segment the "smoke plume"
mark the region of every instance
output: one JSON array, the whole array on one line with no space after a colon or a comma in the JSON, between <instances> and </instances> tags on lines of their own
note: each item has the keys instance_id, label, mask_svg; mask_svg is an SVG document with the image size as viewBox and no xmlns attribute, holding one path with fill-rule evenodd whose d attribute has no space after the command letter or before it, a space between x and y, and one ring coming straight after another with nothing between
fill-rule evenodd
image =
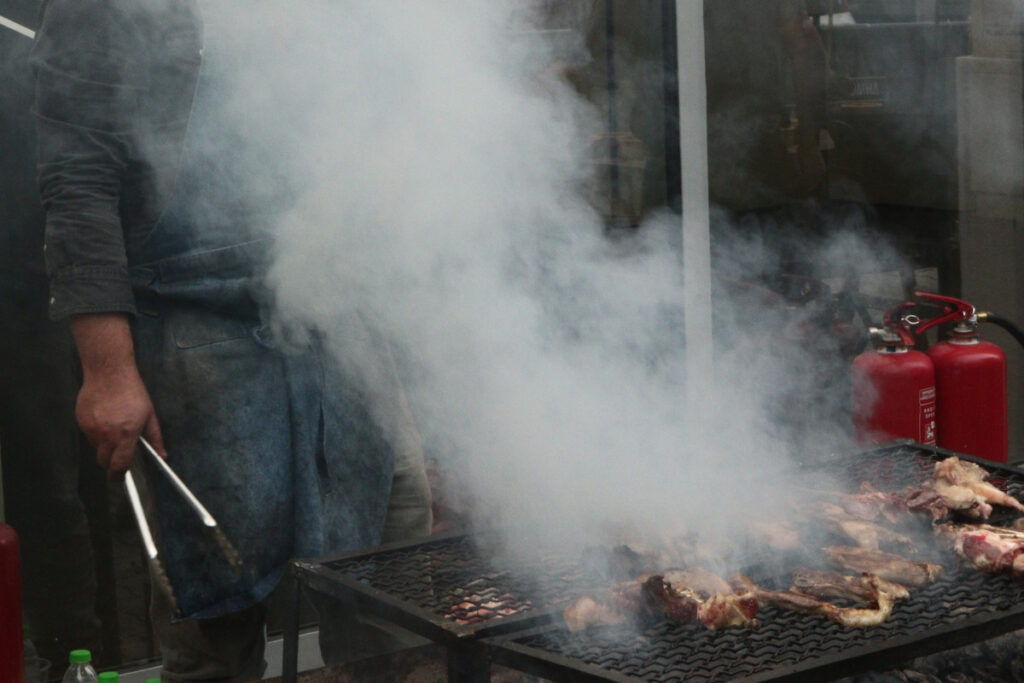
<instances>
[{"instance_id":1,"label":"smoke plume","mask_svg":"<svg viewBox=\"0 0 1024 683\"><path fill-rule=\"evenodd\" d=\"M560 58L580 54L580 32L543 32L525 3L510 0L426 2L223 0L207 18L208 29L232 46L230 99L224 113L269 147L294 195L275 225L276 259L270 275L277 321L283 326L319 329L347 368L379 367L379 346L353 343L355 315L390 343L427 450L475 505L478 518L498 527L536 523L556 534L585 539L609 520L646 527L668 525L726 534L794 495L791 470L807 452L844 446L842 386L824 403L815 388L838 369L806 351L832 342L784 336L792 313L751 301L726 286L744 274L769 270L779 255L741 230L717 246L724 284L716 292L716 320L725 321L712 386L702 387L704 420L696 425L684 400L685 377L679 219L671 214L653 217L632 236L610 239L581 191L589 179L588 139L599 131L599 113L575 92L562 75ZM821 245L829 258L862 264L871 251L854 240Z\"/></svg>"}]
</instances>

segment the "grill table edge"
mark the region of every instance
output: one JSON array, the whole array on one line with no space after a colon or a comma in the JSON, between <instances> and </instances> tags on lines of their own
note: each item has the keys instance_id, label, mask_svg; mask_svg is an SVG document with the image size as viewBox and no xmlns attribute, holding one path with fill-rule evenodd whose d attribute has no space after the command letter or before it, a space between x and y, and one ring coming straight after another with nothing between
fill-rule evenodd
<instances>
[{"instance_id":1,"label":"grill table edge","mask_svg":"<svg viewBox=\"0 0 1024 683\"><path fill-rule=\"evenodd\" d=\"M892 638L877 645L868 645L827 656L784 665L752 675L726 679L730 683L747 683L832 681L848 676L889 670L918 658L945 652L1024 628L1024 604L1011 610L978 615L955 624L920 633ZM516 642L523 638L564 631L564 625L550 624L510 634L485 638L482 642L494 663L559 682L574 682L643 683L644 679L618 673L599 666Z\"/></svg>"}]
</instances>

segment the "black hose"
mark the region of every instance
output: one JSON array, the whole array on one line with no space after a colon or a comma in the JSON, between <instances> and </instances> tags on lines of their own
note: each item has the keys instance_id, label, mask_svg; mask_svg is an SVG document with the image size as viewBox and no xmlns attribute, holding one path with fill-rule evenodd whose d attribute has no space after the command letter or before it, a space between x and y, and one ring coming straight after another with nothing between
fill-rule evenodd
<instances>
[{"instance_id":1,"label":"black hose","mask_svg":"<svg viewBox=\"0 0 1024 683\"><path fill-rule=\"evenodd\" d=\"M1005 318L990 312L985 313L979 313L977 316L979 322L985 322L992 323L1000 327L1010 334L1024 348L1024 333L1014 324Z\"/></svg>"}]
</instances>

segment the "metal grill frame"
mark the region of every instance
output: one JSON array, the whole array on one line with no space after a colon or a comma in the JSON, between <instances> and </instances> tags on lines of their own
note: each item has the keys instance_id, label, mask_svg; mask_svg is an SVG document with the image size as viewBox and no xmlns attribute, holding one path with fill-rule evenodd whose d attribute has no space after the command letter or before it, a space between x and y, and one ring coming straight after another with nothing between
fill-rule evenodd
<instances>
[{"instance_id":1,"label":"metal grill frame","mask_svg":"<svg viewBox=\"0 0 1024 683\"><path fill-rule=\"evenodd\" d=\"M450 681L489 681L490 661L557 681L608 681L634 683L641 680L515 642L530 635L562 631L561 608L537 604L515 615L504 616L473 624L457 624L434 612L330 568L329 564L354 560L372 562L383 554L395 551L426 549L461 540L473 540L462 531L406 542L402 542L310 560L295 560L289 569L292 579L288 599L295 607L286 615L283 683L297 680L298 605L305 588L351 603L363 613L383 619L447 647ZM733 680L745 682L787 680L800 681L829 680L866 671L888 668L906 661L986 639L1024 627L1024 602L1016 608L994 614L988 613L916 634L891 639L865 647L791 665L783 665L757 675ZM1024 487L1024 469L905 440L900 440L851 453L820 458L805 464L830 469L867 455L880 455L889 450L895 459L906 447L935 458L953 456L982 465L995 477L1014 477Z\"/></svg>"}]
</instances>

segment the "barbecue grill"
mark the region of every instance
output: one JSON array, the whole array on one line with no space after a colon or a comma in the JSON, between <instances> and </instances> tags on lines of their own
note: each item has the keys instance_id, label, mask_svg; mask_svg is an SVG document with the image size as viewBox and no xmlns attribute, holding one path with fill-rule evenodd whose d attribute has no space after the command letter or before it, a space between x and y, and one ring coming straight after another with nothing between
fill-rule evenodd
<instances>
[{"instance_id":1,"label":"barbecue grill","mask_svg":"<svg viewBox=\"0 0 1024 683\"><path fill-rule=\"evenodd\" d=\"M557 681L728 681L829 680L870 670L882 670L916 658L1024 628L1024 586L1004 576L994 576L958 566L950 554L946 575L935 583L913 590L883 625L862 629L847 628L822 618L761 605L758 627L711 631L694 624L660 622L639 630L608 626L571 635L559 616L566 605L586 591L609 586L608 579L578 556L569 558L554 551L549 556L517 561L494 553L488 534L451 535L293 564L296 591L309 589L352 602L362 609L446 646L450 681L488 681L491 661ZM955 453L906 441L810 464L849 479L850 491L865 479L884 491L920 483L931 475L933 463ZM987 468L994 483L1018 498L1024 497L1024 470L960 455ZM297 616L287 625L284 681L295 680Z\"/></svg>"}]
</instances>

